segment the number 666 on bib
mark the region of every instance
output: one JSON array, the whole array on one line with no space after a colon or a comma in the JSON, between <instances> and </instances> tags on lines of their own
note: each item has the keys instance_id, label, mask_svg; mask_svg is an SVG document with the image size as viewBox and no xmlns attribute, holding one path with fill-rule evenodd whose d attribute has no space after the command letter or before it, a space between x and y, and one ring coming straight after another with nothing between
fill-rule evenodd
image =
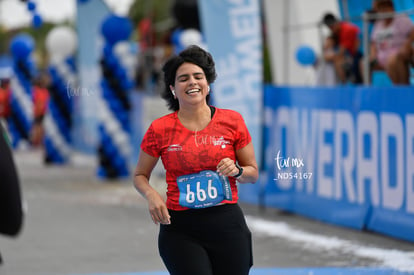
<instances>
[{"instance_id":1,"label":"number 666 on bib","mask_svg":"<svg viewBox=\"0 0 414 275\"><path fill-rule=\"evenodd\" d=\"M177 178L177 184L180 192L179 201L181 206L192 208L204 208L213 206L225 200L231 200L232 198L230 183L227 177L220 176L215 172L210 170L206 170L195 174L184 175Z\"/></svg>"}]
</instances>

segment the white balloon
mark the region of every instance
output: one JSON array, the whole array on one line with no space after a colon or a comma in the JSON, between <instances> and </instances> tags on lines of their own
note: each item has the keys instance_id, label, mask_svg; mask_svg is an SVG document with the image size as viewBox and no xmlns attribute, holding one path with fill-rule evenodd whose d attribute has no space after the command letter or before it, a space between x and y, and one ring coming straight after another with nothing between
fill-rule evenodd
<instances>
[{"instance_id":1,"label":"white balloon","mask_svg":"<svg viewBox=\"0 0 414 275\"><path fill-rule=\"evenodd\" d=\"M129 42L119 42L115 45L114 50L115 54L120 58L130 55L131 51Z\"/></svg>"},{"instance_id":2,"label":"white balloon","mask_svg":"<svg viewBox=\"0 0 414 275\"><path fill-rule=\"evenodd\" d=\"M62 149L63 145L63 141L59 138L57 138L57 135L54 139L55 145L57 148Z\"/></svg>"},{"instance_id":3,"label":"white balloon","mask_svg":"<svg viewBox=\"0 0 414 275\"><path fill-rule=\"evenodd\" d=\"M107 132L112 136L113 135L117 133L115 132L117 132L119 128L117 123L114 121L108 120L105 125L106 127Z\"/></svg>"},{"instance_id":4,"label":"white balloon","mask_svg":"<svg viewBox=\"0 0 414 275\"><path fill-rule=\"evenodd\" d=\"M98 105L98 116L102 121L106 121L110 119L111 119L110 115L107 109L106 105L104 105L103 100L103 98Z\"/></svg>"},{"instance_id":5,"label":"white balloon","mask_svg":"<svg viewBox=\"0 0 414 275\"><path fill-rule=\"evenodd\" d=\"M52 29L48 34L46 38L46 46L50 55L52 59L63 59L73 55L77 47L77 36L73 29L69 27L65 26L59 26Z\"/></svg>"},{"instance_id":6,"label":"white balloon","mask_svg":"<svg viewBox=\"0 0 414 275\"><path fill-rule=\"evenodd\" d=\"M50 139L56 141L58 137L58 136L57 132L52 130L49 134Z\"/></svg>"},{"instance_id":7,"label":"white balloon","mask_svg":"<svg viewBox=\"0 0 414 275\"><path fill-rule=\"evenodd\" d=\"M128 69L134 69L137 63L137 59L136 56L132 56L132 55L127 58L125 58L121 60L123 65Z\"/></svg>"},{"instance_id":8,"label":"white balloon","mask_svg":"<svg viewBox=\"0 0 414 275\"><path fill-rule=\"evenodd\" d=\"M119 147L121 154L125 157L129 157L131 152L131 148L129 144L127 143L125 143L120 146Z\"/></svg>"},{"instance_id":9,"label":"white balloon","mask_svg":"<svg viewBox=\"0 0 414 275\"><path fill-rule=\"evenodd\" d=\"M200 32L198 30L194 29L187 29L183 31L180 37L180 42L182 46L187 47L191 45L200 45L202 42L202 36Z\"/></svg>"},{"instance_id":10,"label":"white balloon","mask_svg":"<svg viewBox=\"0 0 414 275\"><path fill-rule=\"evenodd\" d=\"M119 134L119 133L113 136L114 141L117 145L121 145L125 143L127 143L128 139L125 134Z\"/></svg>"},{"instance_id":11,"label":"white balloon","mask_svg":"<svg viewBox=\"0 0 414 275\"><path fill-rule=\"evenodd\" d=\"M60 63L56 65L56 67L60 75L63 79L66 79L71 72L70 73L70 68L64 63Z\"/></svg>"}]
</instances>

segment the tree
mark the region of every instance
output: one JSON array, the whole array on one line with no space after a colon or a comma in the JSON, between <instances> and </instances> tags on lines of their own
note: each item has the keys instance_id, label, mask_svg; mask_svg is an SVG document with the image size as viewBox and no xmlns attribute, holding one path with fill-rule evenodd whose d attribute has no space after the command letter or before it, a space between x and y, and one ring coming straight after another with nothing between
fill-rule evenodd
<instances>
[{"instance_id":1,"label":"tree","mask_svg":"<svg viewBox=\"0 0 414 275\"><path fill-rule=\"evenodd\" d=\"M149 19L151 22L155 36L155 39L158 41L164 38L165 36L175 24L172 15L171 11L171 7L174 1L172 0L135 0L131 7L128 15L135 27L144 19Z\"/></svg>"}]
</instances>

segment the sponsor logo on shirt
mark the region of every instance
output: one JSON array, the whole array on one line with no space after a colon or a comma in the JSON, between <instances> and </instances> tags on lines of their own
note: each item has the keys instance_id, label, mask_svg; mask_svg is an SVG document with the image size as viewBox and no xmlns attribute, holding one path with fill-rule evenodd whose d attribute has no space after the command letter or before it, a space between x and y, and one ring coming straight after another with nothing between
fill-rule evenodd
<instances>
[{"instance_id":1,"label":"sponsor logo on shirt","mask_svg":"<svg viewBox=\"0 0 414 275\"><path fill-rule=\"evenodd\" d=\"M223 136L220 137L208 135L197 135L197 132L194 137L195 139L195 143L197 147L201 145L206 145L221 146L221 148L225 148L227 144L230 144L230 141L226 140L225 140Z\"/></svg>"},{"instance_id":2,"label":"sponsor logo on shirt","mask_svg":"<svg viewBox=\"0 0 414 275\"><path fill-rule=\"evenodd\" d=\"M230 144L230 142L226 140L222 137L219 138L214 140L213 138L213 142L214 146L221 146L223 148L227 147L226 146L226 144Z\"/></svg>"},{"instance_id":3,"label":"sponsor logo on shirt","mask_svg":"<svg viewBox=\"0 0 414 275\"><path fill-rule=\"evenodd\" d=\"M168 147L167 151L171 152L176 151L182 151L182 146L179 144L173 144L169 146Z\"/></svg>"}]
</instances>

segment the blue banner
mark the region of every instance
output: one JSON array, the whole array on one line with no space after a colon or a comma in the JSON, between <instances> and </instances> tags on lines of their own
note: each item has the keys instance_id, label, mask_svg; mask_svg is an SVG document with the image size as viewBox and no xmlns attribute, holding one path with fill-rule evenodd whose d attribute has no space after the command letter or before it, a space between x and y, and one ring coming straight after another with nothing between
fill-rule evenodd
<instances>
[{"instance_id":1,"label":"blue banner","mask_svg":"<svg viewBox=\"0 0 414 275\"><path fill-rule=\"evenodd\" d=\"M207 41L208 49L212 54L215 61L218 77L212 88L212 96L214 104L218 107L236 110L241 113L252 136L258 162L261 160L262 128L262 106L263 98L262 75L262 48L260 11L259 0L226 1L220 0L199 0L202 31Z\"/></svg>"},{"instance_id":2,"label":"blue banner","mask_svg":"<svg viewBox=\"0 0 414 275\"><path fill-rule=\"evenodd\" d=\"M305 88L280 87L266 86L265 91L265 166L268 173L265 190L265 205L278 207L320 220L359 229L365 228L414 242L414 173L414 98L413 87L383 88L376 87Z\"/></svg>"},{"instance_id":3,"label":"blue banner","mask_svg":"<svg viewBox=\"0 0 414 275\"><path fill-rule=\"evenodd\" d=\"M77 1L77 17L76 21L78 37L78 47L77 60L79 81L79 85L74 87L68 83L67 88L68 97L72 95L74 104L73 117L74 122L73 137L73 146L77 149L87 153L95 153L98 142L98 100L101 96L100 79L100 73L99 61L101 57L103 43L103 39L100 33L101 25L104 19L110 14L110 10L102 0L90 0L88 1Z\"/></svg>"}]
</instances>

